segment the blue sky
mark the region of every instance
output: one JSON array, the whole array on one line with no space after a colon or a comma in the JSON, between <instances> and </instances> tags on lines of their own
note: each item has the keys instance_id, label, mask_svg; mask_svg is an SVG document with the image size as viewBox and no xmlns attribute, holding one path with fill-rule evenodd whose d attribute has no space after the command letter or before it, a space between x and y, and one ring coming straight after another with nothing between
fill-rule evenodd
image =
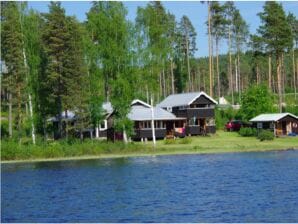
<instances>
[{"instance_id":1,"label":"blue sky","mask_svg":"<svg viewBox=\"0 0 298 224\"><path fill-rule=\"evenodd\" d=\"M179 21L182 16L184 15L188 16L196 30L197 34L197 40L196 40L198 51L196 52L196 56L208 56L208 38L206 34L207 30L205 23L207 19L207 6L199 1L166 1L162 2L166 9L167 10L176 16L176 20ZM262 11L262 8L265 2L259 1L239 1L234 3L239 10L241 14L246 21L249 25L250 32L255 33L260 23L259 16L258 18L257 13ZM78 1L63 1L62 5L65 9L67 15L75 15L80 21L84 21L86 18L86 14L89 10L91 6L91 3L86 1L82 2ZM148 2L142 1L128 1L124 3L128 11L127 18L133 22L136 16L137 6L145 7ZM282 4L286 12L292 12L298 19L298 2L293 1L289 2L283 1ZM30 7L41 12L48 12L48 1L38 2L34 1L28 3L29 7ZM220 51L221 53L225 53L227 49L226 47L226 43L222 40Z\"/></svg>"}]
</instances>

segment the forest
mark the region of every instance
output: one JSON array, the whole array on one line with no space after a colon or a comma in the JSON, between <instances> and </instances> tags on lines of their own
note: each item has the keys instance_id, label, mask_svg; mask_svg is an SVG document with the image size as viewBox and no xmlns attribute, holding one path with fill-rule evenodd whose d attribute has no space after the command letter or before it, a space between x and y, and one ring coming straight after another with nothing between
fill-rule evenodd
<instances>
[{"instance_id":1,"label":"forest","mask_svg":"<svg viewBox=\"0 0 298 224\"><path fill-rule=\"evenodd\" d=\"M122 2L110 1L92 2L85 21L80 23L74 16L67 16L60 2L49 2L49 13L41 13L29 8L26 2L7 2L1 1L1 137L15 139L21 142L24 137L31 137L34 144L37 135L45 139L49 128L47 121L50 117L58 116L58 129L62 129L61 112L75 111L79 118L74 128L81 130L87 126L98 126L103 119L102 103L108 101L112 103L115 113L115 126L117 130L129 130L131 123L127 117L132 99L138 98L150 104L151 97L156 104L170 94L186 92L204 91L216 100L223 96L233 104L242 104L243 98L251 88L263 88L271 94L276 112L291 112L298 115L297 101L298 75L298 21L293 13L286 14L281 3L273 1L264 2L263 11L256 13L261 22L256 34L250 34L248 24L232 1L222 2L215 1L197 2L197 8L207 3L208 13L205 30L208 36L209 57L195 58L197 30L186 15L179 20L158 1L149 2L145 7L138 7L135 22L127 19L127 10ZM228 48L227 54L219 54L219 49L225 43Z\"/></svg>"}]
</instances>

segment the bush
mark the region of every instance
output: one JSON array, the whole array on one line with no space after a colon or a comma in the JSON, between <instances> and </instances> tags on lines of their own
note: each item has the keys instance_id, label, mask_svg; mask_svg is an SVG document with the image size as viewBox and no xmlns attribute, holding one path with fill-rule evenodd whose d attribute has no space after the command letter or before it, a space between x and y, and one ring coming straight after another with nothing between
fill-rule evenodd
<instances>
[{"instance_id":1,"label":"bush","mask_svg":"<svg viewBox=\"0 0 298 224\"><path fill-rule=\"evenodd\" d=\"M239 131L239 134L243 137L248 137L257 136L257 132L255 128L248 128L250 127L246 128L242 127Z\"/></svg>"},{"instance_id":2,"label":"bush","mask_svg":"<svg viewBox=\"0 0 298 224\"><path fill-rule=\"evenodd\" d=\"M271 131L266 130L262 130L258 135L258 137L257 137L260 141L269 140L273 140L274 138L274 133Z\"/></svg>"},{"instance_id":3,"label":"bush","mask_svg":"<svg viewBox=\"0 0 298 224\"><path fill-rule=\"evenodd\" d=\"M168 145L171 144L175 144L175 140L173 139L165 139L164 142L164 144Z\"/></svg>"},{"instance_id":4,"label":"bush","mask_svg":"<svg viewBox=\"0 0 298 224\"><path fill-rule=\"evenodd\" d=\"M185 138L180 139L178 143L181 144L190 144L192 141L192 139L188 137L183 137Z\"/></svg>"}]
</instances>

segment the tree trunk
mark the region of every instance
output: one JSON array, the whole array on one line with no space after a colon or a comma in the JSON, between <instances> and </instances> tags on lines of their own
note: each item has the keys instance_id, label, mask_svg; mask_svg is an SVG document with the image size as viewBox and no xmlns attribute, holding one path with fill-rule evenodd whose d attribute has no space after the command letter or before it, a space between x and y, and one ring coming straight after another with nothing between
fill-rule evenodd
<instances>
[{"instance_id":1,"label":"tree trunk","mask_svg":"<svg viewBox=\"0 0 298 224\"><path fill-rule=\"evenodd\" d=\"M211 32L211 19L210 6L210 2L206 3L208 4L208 40L209 56L209 81L210 79L209 88L209 94L212 98L213 96L213 92L212 75L212 56L211 47L212 43Z\"/></svg>"},{"instance_id":2,"label":"tree trunk","mask_svg":"<svg viewBox=\"0 0 298 224\"><path fill-rule=\"evenodd\" d=\"M189 45L188 40L188 36L187 34L186 41L186 51L187 63L188 79L188 92L191 92L192 90L191 83L192 85L191 80L190 68L189 55Z\"/></svg>"},{"instance_id":3,"label":"tree trunk","mask_svg":"<svg viewBox=\"0 0 298 224\"><path fill-rule=\"evenodd\" d=\"M173 61L171 57L170 61L171 69L171 90L173 91L171 91L173 95L175 92L175 87L174 82L175 82L174 78L173 65Z\"/></svg>"},{"instance_id":4,"label":"tree trunk","mask_svg":"<svg viewBox=\"0 0 298 224\"><path fill-rule=\"evenodd\" d=\"M231 93L232 97L232 105L234 105L234 92L233 94L234 90L233 79L232 62L231 47L231 28L229 25L229 78L230 76L229 83L229 89Z\"/></svg>"},{"instance_id":5,"label":"tree trunk","mask_svg":"<svg viewBox=\"0 0 298 224\"><path fill-rule=\"evenodd\" d=\"M272 85L271 87L272 79L272 69L271 64L272 66L271 59L272 61L271 56L272 55L269 55L268 60L268 85L270 90L272 90Z\"/></svg>"},{"instance_id":6,"label":"tree trunk","mask_svg":"<svg viewBox=\"0 0 298 224\"><path fill-rule=\"evenodd\" d=\"M81 128L80 129L80 141L82 142L84 139L83 132Z\"/></svg>"},{"instance_id":7,"label":"tree trunk","mask_svg":"<svg viewBox=\"0 0 298 224\"><path fill-rule=\"evenodd\" d=\"M293 82L294 94L296 100L296 73L295 58L295 51L293 47L292 52L292 59L293 73Z\"/></svg>"},{"instance_id":8,"label":"tree trunk","mask_svg":"<svg viewBox=\"0 0 298 224\"><path fill-rule=\"evenodd\" d=\"M65 111L65 136L67 140L68 138L68 113L66 109Z\"/></svg>"},{"instance_id":9,"label":"tree trunk","mask_svg":"<svg viewBox=\"0 0 298 224\"><path fill-rule=\"evenodd\" d=\"M259 65L257 62L256 67L256 71L257 81L257 85L261 84L260 83L260 78L259 69Z\"/></svg>"},{"instance_id":10,"label":"tree trunk","mask_svg":"<svg viewBox=\"0 0 298 224\"><path fill-rule=\"evenodd\" d=\"M35 128L34 123L33 112L32 101L31 94L29 94L29 107L31 122L31 129L32 141L34 145L36 143Z\"/></svg>"},{"instance_id":11,"label":"tree trunk","mask_svg":"<svg viewBox=\"0 0 298 224\"><path fill-rule=\"evenodd\" d=\"M20 143L21 141L22 134L21 131L22 131L21 128L22 118L21 109L22 111L21 104L21 87L19 86L20 84L17 87L17 122L18 138Z\"/></svg>"},{"instance_id":12,"label":"tree trunk","mask_svg":"<svg viewBox=\"0 0 298 224\"><path fill-rule=\"evenodd\" d=\"M98 123L95 129L95 136L97 140L99 137L99 129L98 125L99 127Z\"/></svg>"},{"instance_id":13,"label":"tree trunk","mask_svg":"<svg viewBox=\"0 0 298 224\"><path fill-rule=\"evenodd\" d=\"M281 56L281 72L282 88L282 101L285 102L285 93L286 77L284 65L284 53L282 53Z\"/></svg>"},{"instance_id":14,"label":"tree trunk","mask_svg":"<svg viewBox=\"0 0 298 224\"><path fill-rule=\"evenodd\" d=\"M124 124L123 127L123 140L126 145L128 141L127 136L126 130Z\"/></svg>"},{"instance_id":15,"label":"tree trunk","mask_svg":"<svg viewBox=\"0 0 298 224\"><path fill-rule=\"evenodd\" d=\"M27 92L29 92L28 94L29 108L31 127L31 131L32 141L34 145L36 143L35 130L33 114L32 97L31 98L30 90ZM24 64L26 71L26 80L28 84L28 86L30 86L28 78L28 72L29 70L27 60L25 49L23 49L23 54ZM27 104L26 105L27 107Z\"/></svg>"},{"instance_id":16,"label":"tree trunk","mask_svg":"<svg viewBox=\"0 0 298 224\"><path fill-rule=\"evenodd\" d=\"M8 102L9 110L9 114L8 118L9 126L9 137L12 138L12 95L13 94L9 93L9 101L8 99L9 103Z\"/></svg>"},{"instance_id":17,"label":"tree trunk","mask_svg":"<svg viewBox=\"0 0 298 224\"><path fill-rule=\"evenodd\" d=\"M277 66L277 77L278 93L279 107L279 111L281 114L282 110L282 92L281 77L281 56L279 55L276 56Z\"/></svg>"},{"instance_id":18,"label":"tree trunk","mask_svg":"<svg viewBox=\"0 0 298 224\"><path fill-rule=\"evenodd\" d=\"M239 82L238 81L238 72L237 61L235 58L235 90L237 93L239 89L238 86Z\"/></svg>"},{"instance_id":19,"label":"tree trunk","mask_svg":"<svg viewBox=\"0 0 298 224\"><path fill-rule=\"evenodd\" d=\"M296 90L298 86L298 57L296 60ZM295 96L296 98L297 93Z\"/></svg>"},{"instance_id":20,"label":"tree trunk","mask_svg":"<svg viewBox=\"0 0 298 224\"><path fill-rule=\"evenodd\" d=\"M159 78L159 95L162 96L162 73L160 73Z\"/></svg>"},{"instance_id":21,"label":"tree trunk","mask_svg":"<svg viewBox=\"0 0 298 224\"><path fill-rule=\"evenodd\" d=\"M240 66L241 68L240 61L240 51L238 51L237 56L237 60L238 74L238 80L239 84L238 85L238 90L241 95L241 90L242 92L241 87L241 70Z\"/></svg>"},{"instance_id":22,"label":"tree trunk","mask_svg":"<svg viewBox=\"0 0 298 224\"><path fill-rule=\"evenodd\" d=\"M218 97L219 99L221 94L220 92L221 90L220 85L220 81L219 66L219 56L218 47L218 43L219 41L217 36L216 39L216 64L217 80L217 91Z\"/></svg>"},{"instance_id":23,"label":"tree trunk","mask_svg":"<svg viewBox=\"0 0 298 224\"><path fill-rule=\"evenodd\" d=\"M162 73L163 77L162 75L163 83L163 97L167 96L166 95L166 80L164 66L163 64L163 69Z\"/></svg>"},{"instance_id":24,"label":"tree trunk","mask_svg":"<svg viewBox=\"0 0 298 224\"><path fill-rule=\"evenodd\" d=\"M62 136L62 104L60 95L58 98L58 138L61 138Z\"/></svg>"}]
</instances>

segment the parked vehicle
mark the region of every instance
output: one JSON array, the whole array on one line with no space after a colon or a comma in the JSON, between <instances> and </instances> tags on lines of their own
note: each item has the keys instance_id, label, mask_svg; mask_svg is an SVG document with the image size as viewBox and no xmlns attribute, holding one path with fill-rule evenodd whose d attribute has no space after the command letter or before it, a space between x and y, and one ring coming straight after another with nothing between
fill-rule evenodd
<instances>
[{"instance_id":1,"label":"parked vehicle","mask_svg":"<svg viewBox=\"0 0 298 224\"><path fill-rule=\"evenodd\" d=\"M250 124L244 122L240 120L232 120L228 122L227 122L225 126L225 130L228 131L239 131L241 127L250 127Z\"/></svg>"}]
</instances>

